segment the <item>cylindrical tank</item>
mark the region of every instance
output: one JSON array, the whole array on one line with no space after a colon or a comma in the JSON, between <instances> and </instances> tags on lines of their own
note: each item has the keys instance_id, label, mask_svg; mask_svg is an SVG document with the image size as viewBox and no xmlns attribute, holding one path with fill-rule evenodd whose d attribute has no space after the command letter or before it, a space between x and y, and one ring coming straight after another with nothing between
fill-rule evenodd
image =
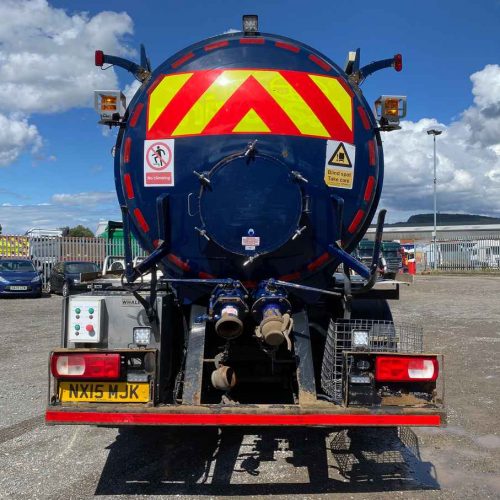
<instances>
[{"instance_id":1,"label":"cylindrical tank","mask_svg":"<svg viewBox=\"0 0 500 500\"><path fill-rule=\"evenodd\" d=\"M244 281L248 286L270 277L297 282L324 282L338 264L328 250L330 244L340 241L343 248L350 252L364 234L374 214L382 188L383 162L381 143L372 112L359 90L350 85L346 74L323 54L297 41L270 34L247 36L243 33L231 33L199 42L177 53L159 66L137 92L127 111L127 124L120 131L115 158L115 179L120 204L127 207L135 236L146 250L153 251L158 245L157 199L167 193L169 208L165 231L170 235L171 252L162 263L171 277L232 278ZM339 211L342 207L342 222L339 228Z\"/></svg>"}]
</instances>

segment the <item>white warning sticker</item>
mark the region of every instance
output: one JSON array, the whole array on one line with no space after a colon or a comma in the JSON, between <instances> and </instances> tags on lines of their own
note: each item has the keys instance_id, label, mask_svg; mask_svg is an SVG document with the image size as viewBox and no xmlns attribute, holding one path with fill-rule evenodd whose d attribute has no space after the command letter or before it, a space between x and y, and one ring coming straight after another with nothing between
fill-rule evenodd
<instances>
[{"instance_id":1,"label":"white warning sticker","mask_svg":"<svg viewBox=\"0 0 500 500\"><path fill-rule=\"evenodd\" d=\"M343 142L335 141L327 141L326 148L324 181L327 186L345 189L352 189L353 185L355 165L355 156L356 148L354 145Z\"/></svg>"},{"instance_id":2,"label":"white warning sticker","mask_svg":"<svg viewBox=\"0 0 500 500\"><path fill-rule=\"evenodd\" d=\"M162 139L158 140L144 140L144 186L149 187L164 186L174 186L174 153L175 139Z\"/></svg>"}]
</instances>

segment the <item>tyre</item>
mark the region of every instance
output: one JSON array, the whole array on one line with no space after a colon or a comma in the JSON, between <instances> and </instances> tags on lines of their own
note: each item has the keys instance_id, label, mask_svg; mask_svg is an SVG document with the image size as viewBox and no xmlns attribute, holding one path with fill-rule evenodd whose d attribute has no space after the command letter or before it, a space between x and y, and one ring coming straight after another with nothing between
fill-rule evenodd
<instances>
[{"instance_id":1,"label":"tyre","mask_svg":"<svg viewBox=\"0 0 500 500\"><path fill-rule=\"evenodd\" d=\"M55 293L55 291L52 286L52 285L50 278L47 282L46 289L46 291L50 294Z\"/></svg>"},{"instance_id":2,"label":"tyre","mask_svg":"<svg viewBox=\"0 0 500 500\"><path fill-rule=\"evenodd\" d=\"M70 289L68 281L63 284L62 291L62 296L64 297L68 297L70 294Z\"/></svg>"}]
</instances>

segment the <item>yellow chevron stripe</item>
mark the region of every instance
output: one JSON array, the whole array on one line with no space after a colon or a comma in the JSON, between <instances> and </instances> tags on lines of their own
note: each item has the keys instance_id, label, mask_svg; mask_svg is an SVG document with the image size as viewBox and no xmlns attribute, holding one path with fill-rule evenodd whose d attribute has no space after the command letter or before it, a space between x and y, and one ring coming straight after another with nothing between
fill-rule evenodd
<instances>
[{"instance_id":1,"label":"yellow chevron stripe","mask_svg":"<svg viewBox=\"0 0 500 500\"><path fill-rule=\"evenodd\" d=\"M309 76L337 111L351 131L353 127L352 106L352 102L351 97L338 80L334 78L315 75L309 75Z\"/></svg>"},{"instance_id":2,"label":"yellow chevron stripe","mask_svg":"<svg viewBox=\"0 0 500 500\"><path fill-rule=\"evenodd\" d=\"M163 79L152 92L149 98L148 130L152 127L163 111L178 92L194 73L185 73L183 74L174 74L166 76Z\"/></svg>"},{"instance_id":3,"label":"yellow chevron stripe","mask_svg":"<svg viewBox=\"0 0 500 500\"><path fill-rule=\"evenodd\" d=\"M305 101L279 72L275 71L262 71L256 70L252 74L256 79L268 92L285 112L303 135L313 135L321 137L328 137L330 135L316 115Z\"/></svg>"},{"instance_id":4,"label":"yellow chevron stripe","mask_svg":"<svg viewBox=\"0 0 500 500\"><path fill-rule=\"evenodd\" d=\"M216 114L233 94L253 72L250 70L230 70L222 72L205 92L191 108L181 121L172 134L173 136L182 135L200 134Z\"/></svg>"}]
</instances>

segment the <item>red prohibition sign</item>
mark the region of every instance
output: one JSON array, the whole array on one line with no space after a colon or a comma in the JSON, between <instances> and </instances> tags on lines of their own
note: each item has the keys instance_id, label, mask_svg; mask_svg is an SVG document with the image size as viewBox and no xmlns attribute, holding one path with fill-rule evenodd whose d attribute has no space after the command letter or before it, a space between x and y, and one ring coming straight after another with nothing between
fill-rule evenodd
<instances>
[{"instance_id":1,"label":"red prohibition sign","mask_svg":"<svg viewBox=\"0 0 500 500\"><path fill-rule=\"evenodd\" d=\"M146 159L149 167L155 170L159 171L164 170L168 168L171 162L172 158L172 152L169 145L163 142L154 142L148 149L146 153Z\"/></svg>"}]
</instances>

